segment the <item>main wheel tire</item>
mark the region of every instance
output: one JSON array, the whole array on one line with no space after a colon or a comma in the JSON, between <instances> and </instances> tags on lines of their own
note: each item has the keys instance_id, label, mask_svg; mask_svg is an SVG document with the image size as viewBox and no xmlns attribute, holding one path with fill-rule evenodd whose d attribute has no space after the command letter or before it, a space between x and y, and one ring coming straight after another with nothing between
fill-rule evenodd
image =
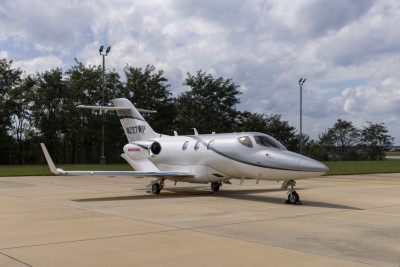
<instances>
[{"instance_id":1,"label":"main wheel tire","mask_svg":"<svg viewBox=\"0 0 400 267\"><path fill-rule=\"evenodd\" d=\"M155 194L159 194L161 190L160 185L158 183L154 183L151 188L152 193Z\"/></svg>"},{"instance_id":2,"label":"main wheel tire","mask_svg":"<svg viewBox=\"0 0 400 267\"><path fill-rule=\"evenodd\" d=\"M299 196L296 191L293 191L292 193L288 195L288 200L290 204L296 204L299 200Z\"/></svg>"},{"instance_id":3,"label":"main wheel tire","mask_svg":"<svg viewBox=\"0 0 400 267\"><path fill-rule=\"evenodd\" d=\"M211 184L211 188L213 192L215 192L219 191L220 187L220 184L215 182L214 182L212 183Z\"/></svg>"}]
</instances>

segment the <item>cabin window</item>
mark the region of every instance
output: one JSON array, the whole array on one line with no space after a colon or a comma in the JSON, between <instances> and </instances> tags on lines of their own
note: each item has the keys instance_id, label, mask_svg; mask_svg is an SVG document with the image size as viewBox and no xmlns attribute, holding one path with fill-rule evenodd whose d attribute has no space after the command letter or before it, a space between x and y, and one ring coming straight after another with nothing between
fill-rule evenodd
<instances>
[{"instance_id":1,"label":"cabin window","mask_svg":"<svg viewBox=\"0 0 400 267\"><path fill-rule=\"evenodd\" d=\"M199 149L200 145L201 142L199 141L197 142L196 143L194 149L197 150Z\"/></svg>"},{"instance_id":2,"label":"cabin window","mask_svg":"<svg viewBox=\"0 0 400 267\"><path fill-rule=\"evenodd\" d=\"M188 146L189 142L190 141L187 141L183 144L182 149L182 150L186 150Z\"/></svg>"},{"instance_id":3,"label":"cabin window","mask_svg":"<svg viewBox=\"0 0 400 267\"><path fill-rule=\"evenodd\" d=\"M207 148L208 151L213 145L214 143L214 140L212 140L208 143Z\"/></svg>"},{"instance_id":4,"label":"cabin window","mask_svg":"<svg viewBox=\"0 0 400 267\"><path fill-rule=\"evenodd\" d=\"M242 136L244 137L239 137L238 140L241 144L247 147L252 148L253 146L253 144L251 140L248 136Z\"/></svg>"},{"instance_id":5,"label":"cabin window","mask_svg":"<svg viewBox=\"0 0 400 267\"><path fill-rule=\"evenodd\" d=\"M266 136L254 136L254 138L256 142L258 145L270 148L280 149L280 146L271 139Z\"/></svg>"}]
</instances>

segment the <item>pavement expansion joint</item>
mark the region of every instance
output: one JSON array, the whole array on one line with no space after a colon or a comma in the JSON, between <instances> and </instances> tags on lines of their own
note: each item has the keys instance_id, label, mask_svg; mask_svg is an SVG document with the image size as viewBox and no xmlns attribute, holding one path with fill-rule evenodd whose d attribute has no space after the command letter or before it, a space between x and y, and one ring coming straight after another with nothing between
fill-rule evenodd
<instances>
[{"instance_id":1,"label":"pavement expansion joint","mask_svg":"<svg viewBox=\"0 0 400 267\"><path fill-rule=\"evenodd\" d=\"M32 267L32 265L26 263L20 260L19 260L16 258L6 254L0 251L0 255L1 254L9 258L22 264L27 266L31 266Z\"/></svg>"},{"instance_id":2,"label":"pavement expansion joint","mask_svg":"<svg viewBox=\"0 0 400 267\"><path fill-rule=\"evenodd\" d=\"M144 235L155 234L171 232L175 232L184 230L186 229L171 229L169 230L165 230L149 232L136 233L132 234L127 234L111 236L100 237L72 240L45 243L39 244L35 244L20 246L8 247L4 248L0 248L0 250L8 250L24 248L35 247L47 246L64 244L73 243L85 242L97 240L102 240L120 238L124 237L139 236Z\"/></svg>"}]
</instances>

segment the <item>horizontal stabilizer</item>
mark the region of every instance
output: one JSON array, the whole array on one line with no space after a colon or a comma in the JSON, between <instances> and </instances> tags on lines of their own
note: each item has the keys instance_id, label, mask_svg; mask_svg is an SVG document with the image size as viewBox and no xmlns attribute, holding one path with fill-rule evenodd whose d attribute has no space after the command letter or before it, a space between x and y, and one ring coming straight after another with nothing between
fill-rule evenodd
<instances>
[{"instance_id":1,"label":"horizontal stabilizer","mask_svg":"<svg viewBox=\"0 0 400 267\"><path fill-rule=\"evenodd\" d=\"M93 109L102 110L116 110L114 111L121 110L130 110L130 107L121 107L103 106L90 106L80 105L76 107L79 108ZM157 111L148 110L144 109L137 109L139 112L144 113L157 113Z\"/></svg>"}]
</instances>

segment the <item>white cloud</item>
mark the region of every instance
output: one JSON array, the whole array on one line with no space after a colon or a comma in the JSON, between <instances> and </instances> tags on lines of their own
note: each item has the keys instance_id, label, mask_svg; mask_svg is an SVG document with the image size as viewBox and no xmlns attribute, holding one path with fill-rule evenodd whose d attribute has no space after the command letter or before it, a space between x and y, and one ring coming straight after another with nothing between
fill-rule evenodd
<instances>
[{"instance_id":1,"label":"white cloud","mask_svg":"<svg viewBox=\"0 0 400 267\"><path fill-rule=\"evenodd\" d=\"M62 68L64 65L61 59L55 56L48 56L44 57L39 57L31 59L16 61L13 62L14 66L21 69L27 73L28 74L34 74L37 72L41 73L51 69L59 67Z\"/></svg>"},{"instance_id":2,"label":"white cloud","mask_svg":"<svg viewBox=\"0 0 400 267\"><path fill-rule=\"evenodd\" d=\"M400 33L396 29L400 22L399 4L394 2L389 4L385 1L378 1L373 8L370 9L367 15L352 23L347 25L335 34L326 36L322 41L317 55L323 59L328 60L340 65L357 65L366 63L372 60L377 60L382 55L395 52L398 48L398 41L400 38Z\"/></svg>"},{"instance_id":3,"label":"white cloud","mask_svg":"<svg viewBox=\"0 0 400 267\"><path fill-rule=\"evenodd\" d=\"M188 1L184 0L132 1L36 1L5 1L0 8L0 56L14 59L16 65L28 72L44 71L54 67L63 66L75 57L89 65L98 65L102 63L98 51L100 44L113 46L105 65L114 68L122 74L125 64L141 67L151 64L164 71L171 84L171 89L176 95L187 89L181 85L187 71L194 72L201 69L218 77L232 78L235 83L241 85L241 108L264 113L277 113L288 119L293 126L299 127L299 97L298 78L304 77L308 78L304 88L304 103L305 129L315 138L321 129L329 127L340 117L356 122L360 125L367 120L378 122L385 121L400 143L400 130L395 118L400 117L399 102L399 80L400 60L397 47L400 42L400 33L396 30L400 20L400 4L394 0L371 1L317 0L293 1L289 0L273 1L250 0L246 1ZM345 90L334 83L358 80L363 82ZM333 84L330 88L321 88L325 83Z\"/></svg>"},{"instance_id":4,"label":"white cloud","mask_svg":"<svg viewBox=\"0 0 400 267\"><path fill-rule=\"evenodd\" d=\"M6 51L0 51L0 58L4 58L8 59L9 55L10 54Z\"/></svg>"}]
</instances>

